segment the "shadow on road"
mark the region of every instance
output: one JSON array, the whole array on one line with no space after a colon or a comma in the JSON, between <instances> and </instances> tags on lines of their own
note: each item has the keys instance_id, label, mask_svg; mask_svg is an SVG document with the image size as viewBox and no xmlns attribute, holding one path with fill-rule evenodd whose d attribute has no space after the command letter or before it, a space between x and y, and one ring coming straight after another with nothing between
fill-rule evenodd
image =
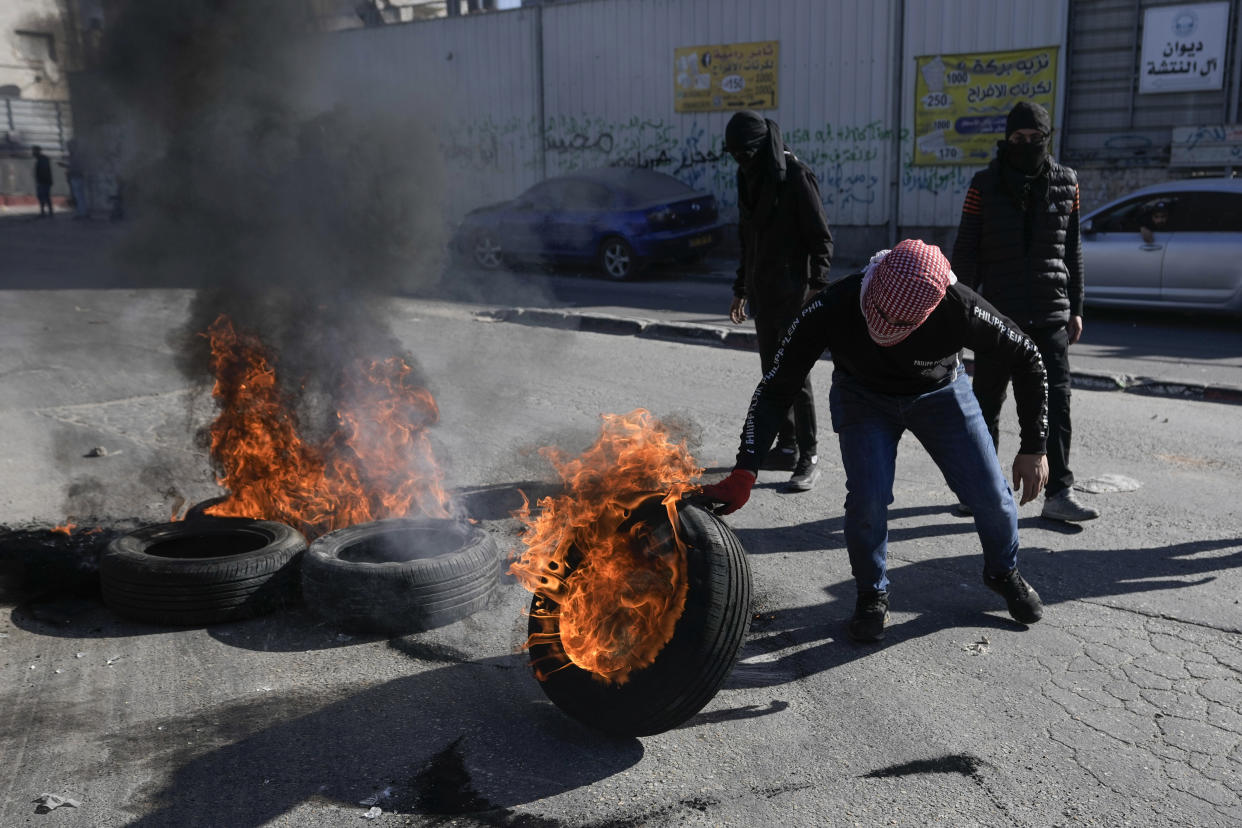
<instances>
[{"instance_id":1,"label":"shadow on road","mask_svg":"<svg viewBox=\"0 0 1242 828\"><path fill-rule=\"evenodd\" d=\"M342 690L261 695L190 716L148 720L104 739L111 765L140 765L145 771L166 782L125 807L146 812L130 828L203 825L257 826L266 824L311 801L340 803L342 820L361 817L369 797L387 814L486 815L488 823L508 816L506 809L596 783L637 764L644 752L639 740L604 737L574 723L542 698L521 656L505 656L434 668L413 676Z\"/></svg>"},{"instance_id":2,"label":"shadow on road","mask_svg":"<svg viewBox=\"0 0 1242 828\"><path fill-rule=\"evenodd\" d=\"M1093 356L1125 360L1175 362L1187 359L1199 361L1236 359L1242 351L1242 328L1237 317L1219 314L1091 308L1084 329L1083 346L1091 346ZM1151 331L1151 335L1136 335L1136 331Z\"/></svg>"},{"instance_id":3,"label":"shadow on road","mask_svg":"<svg viewBox=\"0 0 1242 828\"><path fill-rule=\"evenodd\" d=\"M1066 549L1051 555L1025 545L1020 554L1019 567L1040 593L1046 606L1072 601L1199 586L1214 580L1216 572L1242 566L1242 539L1224 538L1147 548L1095 549ZM887 627L883 647L956 627L1010 629L1025 629L1008 617L1002 601L981 584L982 556L970 518L955 518L950 522L903 527L890 525L890 549L899 550L902 542L962 535L973 553L903 563L890 557L892 611L916 615ZM850 643L845 633L857 593L852 579L824 586L828 601L811 606L764 611L756 615L741 661L725 687L763 687L779 685L837 667L875 651L875 647ZM736 531L749 555L817 551L846 557L842 517L836 517L780 529L744 529ZM1024 538L1033 527L1075 535L1083 530L1032 516L1018 522ZM890 510L890 522L910 518L924 518L946 512L945 507L931 506ZM963 588L945 591L946 576Z\"/></svg>"},{"instance_id":4,"label":"shadow on road","mask_svg":"<svg viewBox=\"0 0 1242 828\"><path fill-rule=\"evenodd\" d=\"M857 644L849 640L845 630L853 610L856 592L852 581L839 582L823 588L829 599L816 605L763 611L756 616L740 660L724 687L734 689L779 686L839 667L872 654L885 647L959 627L972 629L1023 630L1027 628L1007 618L1002 601L979 584L977 590L945 593L938 589L944 580L945 560L903 565L893 573L898 582L892 587L893 611L914 616L887 626L885 640L879 644Z\"/></svg>"}]
</instances>

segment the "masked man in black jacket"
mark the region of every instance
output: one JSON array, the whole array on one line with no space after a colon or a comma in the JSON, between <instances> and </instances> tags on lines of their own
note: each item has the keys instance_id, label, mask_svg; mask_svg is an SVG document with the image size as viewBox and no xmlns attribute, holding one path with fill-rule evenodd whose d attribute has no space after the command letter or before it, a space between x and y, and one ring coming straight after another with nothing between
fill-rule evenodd
<instances>
[{"instance_id":1,"label":"masked man in black jacket","mask_svg":"<svg viewBox=\"0 0 1242 828\"><path fill-rule=\"evenodd\" d=\"M739 325L746 320L747 303L754 320L763 373L769 372L787 328L810 296L827 286L833 243L815 176L784 144L777 124L750 110L735 113L726 127L725 148L739 164L737 179L740 220L741 261L734 284L730 318ZM808 376L795 395L780 428L776 449L764 465L769 468L794 469L787 491L809 491L818 479L816 420L812 387Z\"/></svg>"},{"instance_id":2,"label":"masked man in black jacket","mask_svg":"<svg viewBox=\"0 0 1242 828\"><path fill-rule=\"evenodd\" d=\"M723 504L722 513L733 512L747 502L761 461L777 433L781 419L806 376L824 351L831 351L834 369L829 399L833 426L838 435L846 482L844 535L859 596L848 634L856 641L882 640L889 604L887 576L888 508L892 500L898 442L908 429L924 446L957 496L972 509L984 556L983 581L1005 599L1012 618L1027 625L1042 618L1041 598L1018 573L1017 506L957 354L963 346L995 358L1012 373L1022 441L1011 471L1023 505L1038 496L1047 479L1045 370L1032 341L972 290L957 282L939 248L909 239L875 256L865 272L840 279L810 301L793 323L772 366L756 388L743 427L735 468L724 481L703 488L702 497Z\"/></svg>"},{"instance_id":3,"label":"masked man in black jacket","mask_svg":"<svg viewBox=\"0 0 1242 828\"><path fill-rule=\"evenodd\" d=\"M1007 116L1006 140L998 143L998 157L974 177L967 193L952 257L953 270L963 282L980 293L1028 334L1040 350L1048 375L1049 390L1048 483L1042 517L1064 521L1083 521L1098 517L1098 511L1077 501L1073 493L1074 476L1069 467L1071 432L1070 407L1071 385L1068 348L1082 336L1083 262L1079 223L1079 191L1074 171L1057 163L1047 153L1052 121L1042 105L1020 101ZM1007 365L986 355L976 355L973 386L994 444L999 445L999 419L1010 377Z\"/></svg>"}]
</instances>

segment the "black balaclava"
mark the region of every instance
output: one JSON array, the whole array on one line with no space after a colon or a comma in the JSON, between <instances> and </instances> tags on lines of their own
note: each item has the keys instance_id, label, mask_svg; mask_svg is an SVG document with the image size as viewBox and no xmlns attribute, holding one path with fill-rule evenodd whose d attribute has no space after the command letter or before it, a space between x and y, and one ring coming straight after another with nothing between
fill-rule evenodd
<instances>
[{"instance_id":1,"label":"black balaclava","mask_svg":"<svg viewBox=\"0 0 1242 828\"><path fill-rule=\"evenodd\" d=\"M739 208L743 218L763 225L774 213L781 183L785 181L787 170L784 143L777 123L753 111L743 110L734 114L726 126L725 135L725 150L731 152L755 149L755 153L743 168L739 164Z\"/></svg>"},{"instance_id":2,"label":"black balaclava","mask_svg":"<svg viewBox=\"0 0 1242 828\"><path fill-rule=\"evenodd\" d=\"M1010 166L1028 176L1037 175L1043 168L1048 158L1048 143L1051 132L1051 118L1046 109L1036 102L1022 101L1014 106L1008 115L1006 122L1005 141L1001 143L1003 160ZM1014 144L1008 140L1019 129L1037 129L1046 137L1040 143Z\"/></svg>"}]
</instances>

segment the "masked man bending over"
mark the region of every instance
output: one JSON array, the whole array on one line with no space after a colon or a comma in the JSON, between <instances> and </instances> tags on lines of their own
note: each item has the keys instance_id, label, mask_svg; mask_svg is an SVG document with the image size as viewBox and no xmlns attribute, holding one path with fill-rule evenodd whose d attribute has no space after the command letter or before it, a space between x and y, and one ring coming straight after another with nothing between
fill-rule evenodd
<instances>
[{"instance_id":1,"label":"masked man bending over","mask_svg":"<svg viewBox=\"0 0 1242 828\"><path fill-rule=\"evenodd\" d=\"M971 289L958 283L940 249L909 238L874 257L865 272L842 278L810 301L790 327L777 359L756 388L745 421L735 467L725 481L703 488L705 497L723 503L722 513L734 512L748 500L758 469L806 375L826 349L831 352L834 367L829 398L833 429L837 432L846 479L844 531L858 598L848 634L857 642L883 639L889 603L887 568L887 513L892 496L898 441L909 429L930 454L959 500L971 508L984 554L983 582L1005 599L1012 618L1025 625L1042 618L1041 598L1017 571L1017 506L970 385L957 356L962 347L1000 359L1011 369L1020 425L1020 447L1011 471L1022 505L1038 497L1046 482L1047 392L1045 367L1032 340Z\"/></svg>"}]
</instances>

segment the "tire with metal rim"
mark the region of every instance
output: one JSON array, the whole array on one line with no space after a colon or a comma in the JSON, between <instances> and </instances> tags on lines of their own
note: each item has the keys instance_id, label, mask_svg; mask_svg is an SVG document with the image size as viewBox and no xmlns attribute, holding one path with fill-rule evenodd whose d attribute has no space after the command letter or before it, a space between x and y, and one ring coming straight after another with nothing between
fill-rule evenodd
<instances>
[{"instance_id":1,"label":"tire with metal rim","mask_svg":"<svg viewBox=\"0 0 1242 828\"><path fill-rule=\"evenodd\" d=\"M598 262L601 269L608 278L618 281L624 281L635 275L640 269L640 263L631 246L624 238L614 236L605 239L600 248L598 255Z\"/></svg>"},{"instance_id":2,"label":"tire with metal rim","mask_svg":"<svg viewBox=\"0 0 1242 828\"><path fill-rule=\"evenodd\" d=\"M440 518L385 519L340 529L321 536L310 545L302 565L302 593L308 608L333 626L349 631L400 635L432 629L459 620L487 606L499 585L500 554L489 534L467 523Z\"/></svg>"},{"instance_id":3,"label":"tire with metal rim","mask_svg":"<svg viewBox=\"0 0 1242 828\"><path fill-rule=\"evenodd\" d=\"M504 262L502 247L499 242L491 233L481 232L475 235L471 249L474 262L481 268L489 270L494 270L503 266Z\"/></svg>"},{"instance_id":4,"label":"tire with metal rim","mask_svg":"<svg viewBox=\"0 0 1242 828\"><path fill-rule=\"evenodd\" d=\"M548 672L539 685L551 701L570 716L598 730L615 735L640 736L663 732L679 725L701 710L716 694L732 670L749 628L752 580L745 552L738 538L722 520L698 506L683 501L679 509L679 533L687 547L686 568L689 583L685 607L669 641L648 667L634 672L624 684L609 684L567 660L559 642L555 603L536 595L532 602L529 629L531 636L530 661L546 671L550 662L562 665Z\"/></svg>"},{"instance_id":5,"label":"tire with metal rim","mask_svg":"<svg viewBox=\"0 0 1242 828\"><path fill-rule=\"evenodd\" d=\"M307 544L302 534L282 523L241 518L206 518L145 527L111 541L100 558L100 582L104 602L120 616L160 625L195 626L233 621L260 615L298 601L297 563Z\"/></svg>"}]
</instances>

